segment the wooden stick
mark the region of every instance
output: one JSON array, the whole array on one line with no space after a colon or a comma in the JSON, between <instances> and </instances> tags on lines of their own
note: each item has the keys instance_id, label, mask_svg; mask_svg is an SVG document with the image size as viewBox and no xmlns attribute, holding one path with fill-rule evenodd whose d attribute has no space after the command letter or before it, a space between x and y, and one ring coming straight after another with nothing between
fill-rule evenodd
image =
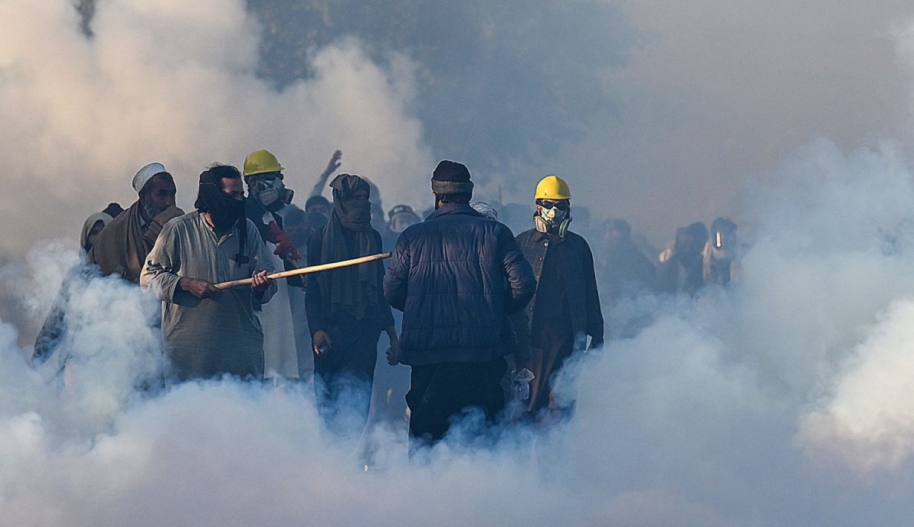
<instances>
[{"instance_id":1,"label":"wooden stick","mask_svg":"<svg viewBox=\"0 0 914 527\"><path fill-rule=\"evenodd\" d=\"M353 259L329 263L280 272L268 275L270 279L277 279L323 271L375 261L390 258L392 253L387 252ZM253 278L242 279L214 284L217 289L225 289L253 284Z\"/></svg>"}]
</instances>

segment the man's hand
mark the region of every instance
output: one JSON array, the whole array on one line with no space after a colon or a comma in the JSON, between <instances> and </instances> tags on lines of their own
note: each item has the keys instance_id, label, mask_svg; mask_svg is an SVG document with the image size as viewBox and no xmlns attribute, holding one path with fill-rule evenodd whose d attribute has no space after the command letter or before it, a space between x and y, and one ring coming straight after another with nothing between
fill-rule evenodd
<instances>
[{"instance_id":1,"label":"man's hand","mask_svg":"<svg viewBox=\"0 0 914 527\"><path fill-rule=\"evenodd\" d=\"M315 354L319 355L328 351L332 346L332 342L328 334L325 331L319 330L312 336L312 347Z\"/></svg>"},{"instance_id":2,"label":"man's hand","mask_svg":"<svg viewBox=\"0 0 914 527\"><path fill-rule=\"evenodd\" d=\"M399 339L394 326L390 326L385 329L389 338L390 346L385 354L389 365L394 366L399 365L400 344Z\"/></svg>"},{"instance_id":3,"label":"man's hand","mask_svg":"<svg viewBox=\"0 0 914 527\"><path fill-rule=\"evenodd\" d=\"M515 371L512 375L512 388L516 401L525 401L529 399L530 395L530 383L535 377L531 371L525 368L522 368Z\"/></svg>"},{"instance_id":4,"label":"man's hand","mask_svg":"<svg viewBox=\"0 0 914 527\"><path fill-rule=\"evenodd\" d=\"M342 154L341 150L336 150L333 154L331 159L327 167L321 177L326 178L338 169L341 165L340 161Z\"/></svg>"},{"instance_id":5,"label":"man's hand","mask_svg":"<svg viewBox=\"0 0 914 527\"><path fill-rule=\"evenodd\" d=\"M263 270L253 275L252 280L252 288L254 291L261 292L265 291L269 286L272 281L267 275L267 270Z\"/></svg>"},{"instance_id":6,"label":"man's hand","mask_svg":"<svg viewBox=\"0 0 914 527\"><path fill-rule=\"evenodd\" d=\"M182 277L179 280L178 286L183 290L188 292L195 297L202 299L213 297L221 291L212 284L206 280Z\"/></svg>"}]
</instances>

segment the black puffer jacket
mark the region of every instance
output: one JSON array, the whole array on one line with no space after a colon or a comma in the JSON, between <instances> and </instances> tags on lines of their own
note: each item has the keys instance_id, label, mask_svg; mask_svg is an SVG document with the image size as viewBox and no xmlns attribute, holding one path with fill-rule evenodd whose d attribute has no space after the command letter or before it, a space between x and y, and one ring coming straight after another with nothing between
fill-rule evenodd
<instances>
[{"instance_id":1,"label":"black puffer jacket","mask_svg":"<svg viewBox=\"0 0 914 527\"><path fill-rule=\"evenodd\" d=\"M508 353L503 332L505 316L523 309L534 293L536 286L531 267L520 252L510 229L498 222L486 219L467 205L451 205L437 210L425 222L412 226L402 233L397 242L384 281L384 293L391 306L404 312L402 330L400 362L411 365L492 361Z\"/></svg>"}]
</instances>

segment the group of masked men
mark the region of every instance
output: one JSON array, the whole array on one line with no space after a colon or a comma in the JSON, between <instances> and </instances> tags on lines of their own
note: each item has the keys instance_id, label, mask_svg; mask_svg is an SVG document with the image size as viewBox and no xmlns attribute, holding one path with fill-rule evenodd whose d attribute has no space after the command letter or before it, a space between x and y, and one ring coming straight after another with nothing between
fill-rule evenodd
<instances>
[{"instance_id":1,"label":"group of masked men","mask_svg":"<svg viewBox=\"0 0 914 527\"><path fill-rule=\"evenodd\" d=\"M382 254L382 236L371 224L371 184L359 175L339 174L331 181L332 199L325 224L309 231L303 257L294 239L292 192L283 186L283 168L272 154L262 149L246 157L243 173L231 165L213 165L201 173L193 212L185 213L175 206L175 178L158 162L143 167L132 180L139 199L115 218L103 212L88 219L81 238L88 269L134 282L161 301L161 327L170 382L231 376L252 381L272 377L297 377L301 356L291 332L308 332L318 407L329 428L360 433L367 419L381 333L389 338L388 364L410 366L410 386L406 398L411 442L417 445L439 442L463 413L481 412L489 424L504 416L506 406L521 410L515 417L542 422L569 414L569 406L558 403L553 384L566 361L576 352L603 345L603 321L591 250L584 238L571 231L571 189L561 177L547 176L536 187L533 227L515 237L490 206L472 202L474 184L465 165L441 160L430 179L435 212L399 233L389 258L312 273L279 284L269 276L276 272ZM66 310L49 317L36 343L33 363L44 362L59 344L67 315ZM341 406L356 407L357 423L341 419ZM319 188L338 165L338 154L320 179ZM399 335L392 310L403 311ZM225 287L228 282L248 279L249 286ZM270 309L288 316L276 318Z\"/></svg>"}]
</instances>

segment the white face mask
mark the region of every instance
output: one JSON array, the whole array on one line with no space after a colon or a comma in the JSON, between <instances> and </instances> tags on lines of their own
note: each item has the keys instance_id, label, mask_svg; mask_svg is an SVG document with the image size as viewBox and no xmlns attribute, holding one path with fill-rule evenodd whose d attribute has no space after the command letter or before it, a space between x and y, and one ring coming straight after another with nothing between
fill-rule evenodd
<instances>
[{"instance_id":1,"label":"white face mask","mask_svg":"<svg viewBox=\"0 0 914 527\"><path fill-rule=\"evenodd\" d=\"M556 207L547 210L543 207L539 207L540 216L548 223L557 223L562 221L565 217L567 211L560 210Z\"/></svg>"},{"instance_id":2,"label":"white face mask","mask_svg":"<svg viewBox=\"0 0 914 527\"><path fill-rule=\"evenodd\" d=\"M570 221L569 214L570 208L562 210L555 206L549 209L538 204L534 218L534 222L537 229L541 232L549 232L564 236L565 232Z\"/></svg>"},{"instance_id":3,"label":"white face mask","mask_svg":"<svg viewBox=\"0 0 914 527\"><path fill-rule=\"evenodd\" d=\"M257 193L257 200L264 206L268 206L272 205L278 201L286 199L286 195L290 193L285 187L283 180L277 178L272 180L261 180L258 182L260 189Z\"/></svg>"}]
</instances>

